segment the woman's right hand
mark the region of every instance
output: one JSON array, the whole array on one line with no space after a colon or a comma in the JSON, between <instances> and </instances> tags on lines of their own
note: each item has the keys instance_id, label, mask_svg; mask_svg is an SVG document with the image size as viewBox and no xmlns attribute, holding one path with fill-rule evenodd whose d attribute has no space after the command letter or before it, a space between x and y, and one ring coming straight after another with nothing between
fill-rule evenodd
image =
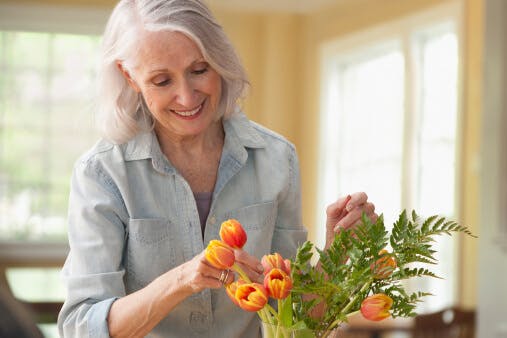
<instances>
[{"instance_id":1,"label":"woman's right hand","mask_svg":"<svg viewBox=\"0 0 507 338\"><path fill-rule=\"evenodd\" d=\"M110 337L141 337L146 335L183 300L193 294L208 288L220 289L223 285L219 280L223 270L215 268L209 264L202 251L200 254L158 277L144 288L116 300L112 304L107 318ZM232 282L234 278L234 273L230 272L224 284Z\"/></svg>"},{"instance_id":2,"label":"woman's right hand","mask_svg":"<svg viewBox=\"0 0 507 338\"><path fill-rule=\"evenodd\" d=\"M207 260L203 251L189 261L181 265L177 268L176 281L179 285L181 287L187 290L187 292L193 293L197 293L207 288L211 288L216 289L220 288L225 284L231 283L234 279L234 274L231 270L223 285L219 280L224 270L218 269L212 266Z\"/></svg>"}]
</instances>

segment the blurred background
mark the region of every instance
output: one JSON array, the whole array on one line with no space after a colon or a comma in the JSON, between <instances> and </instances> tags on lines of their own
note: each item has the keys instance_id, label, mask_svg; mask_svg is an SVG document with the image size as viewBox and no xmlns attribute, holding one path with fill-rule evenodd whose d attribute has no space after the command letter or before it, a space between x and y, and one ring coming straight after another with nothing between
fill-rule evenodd
<instances>
[{"instance_id":1,"label":"blurred background","mask_svg":"<svg viewBox=\"0 0 507 338\"><path fill-rule=\"evenodd\" d=\"M402 209L415 209L422 217L441 213L469 227L480 239L459 236L443 238L436 243L440 264L432 268L444 280L421 280L410 286L436 294L420 305L421 314L453 306L478 312L477 338L507 338L506 302L507 268L507 230L505 208L507 201L507 105L504 96L507 80L507 0L207 0L210 6L236 47L250 76L251 90L242 105L248 117L280 133L296 145L300 159L303 193L303 217L312 241L324 243L325 206L338 197L356 191L366 191L390 225ZM8 286L16 298L35 311L39 325L47 337L56 337L53 311L66 296L58 274L66 255L66 213L70 176L74 161L99 138L94 126L95 70L102 31L115 0L0 0L0 284Z\"/></svg>"}]
</instances>

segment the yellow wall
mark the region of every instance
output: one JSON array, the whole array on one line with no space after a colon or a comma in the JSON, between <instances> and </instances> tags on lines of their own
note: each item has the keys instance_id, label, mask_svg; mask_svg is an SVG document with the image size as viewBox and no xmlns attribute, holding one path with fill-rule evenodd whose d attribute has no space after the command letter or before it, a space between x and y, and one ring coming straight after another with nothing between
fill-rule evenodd
<instances>
[{"instance_id":1,"label":"yellow wall","mask_svg":"<svg viewBox=\"0 0 507 338\"><path fill-rule=\"evenodd\" d=\"M470 227L474 233L480 235L479 215L480 178L479 166L482 112L483 60L484 24L483 20L484 10L484 0L466 0L464 14L464 35L463 96L463 109L464 117L462 127L461 161L462 165L461 180L462 193L461 204L461 221ZM463 306L468 307L473 307L477 306L478 274L478 240L471 238L463 237L460 250L460 299Z\"/></svg>"},{"instance_id":2,"label":"yellow wall","mask_svg":"<svg viewBox=\"0 0 507 338\"><path fill-rule=\"evenodd\" d=\"M237 49L249 74L251 85L250 94L244 104L245 111L250 118L267 126L286 136L291 142L296 142L298 138L298 127L297 122L300 111L299 102L301 73L298 69L301 63L299 54L301 19L298 15L266 13L256 13L226 12L215 9L215 13Z\"/></svg>"},{"instance_id":3,"label":"yellow wall","mask_svg":"<svg viewBox=\"0 0 507 338\"><path fill-rule=\"evenodd\" d=\"M244 108L249 117L279 132L295 143L299 153L302 177L304 221L309 228L310 239L315 239L316 199L318 133L320 81L319 49L322 43L420 11L452 0L354 0L348 5L343 5L306 15L270 13L247 13L213 8L217 17L235 45L249 74L252 86L249 96L244 103ZM461 124L463 132L460 153L462 169L460 175L459 202L460 210L459 221L471 227L474 232L478 234L478 205L479 187L477 162L479 149L480 129L482 62L482 28L483 0L463 0L464 6L463 52L464 56L463 71L463 99L461 104L464 112ZM461 247L460 278L460 301L467 306L475 306L476 300L477 242L466 238ZM110 0L43 0L35 3L69 4L112 7L116 1ZM32 2L34 0L19 0L14 2Z\"/></svg>"}]
</instances>

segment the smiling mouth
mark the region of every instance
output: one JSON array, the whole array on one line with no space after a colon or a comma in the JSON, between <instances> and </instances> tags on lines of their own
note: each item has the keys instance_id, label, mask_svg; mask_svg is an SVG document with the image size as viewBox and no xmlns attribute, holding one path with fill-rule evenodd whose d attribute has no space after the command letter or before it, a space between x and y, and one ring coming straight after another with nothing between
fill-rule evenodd
<instances>
[{"instance_id":1,"label":"smiling mouth","mask_svg":"<svg viewBox=\"0 0 507 338\"><path fill-rule=\"evenodd\" d=\"M181 110L170 110L173 112L178 115L185 117L190 117L196 115L201 109L203 105L203 103L200 104L200 105L195 108L194 109L185 111Z\"/></svg>"}]
</instances>

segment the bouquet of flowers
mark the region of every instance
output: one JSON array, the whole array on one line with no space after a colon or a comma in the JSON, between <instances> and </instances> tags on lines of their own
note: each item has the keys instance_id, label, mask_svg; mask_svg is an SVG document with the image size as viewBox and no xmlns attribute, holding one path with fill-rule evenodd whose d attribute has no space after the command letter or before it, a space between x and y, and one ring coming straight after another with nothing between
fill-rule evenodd
<instances>
[{"instance_id":1,"label":"bouquet of flowers","mask_svg":"<svg viewBox=\"0 0 507 338\"><path fill-rule=\"evenodd\" d=\"M221 240L211 240L205 254L209 262L220 269L233 269L240 277L224 288L234 303L246 311L256 311L263 323L264 337L289 337L288 332L292 332L290 337L327 337L350 316L359 312L368 320L379 321L389 317L411 317L416 315L415 308L421 298L431 294L423 292L407 293L402 282L411 278L424 276L439 278L427 268L413 265L418 263L437 264L431 244L436 236L458 232L473 236L469 229L443 217L435 216L423 219L414 212L409 215L403 210L390 232L386 231L382 215L374 222L363 215L361 224L351 229L339 231L330 247L321 251L308 241L298 248L296 256L289 261L277 253L264 256L261 261L264 268L264 284L254 283L234 261L233 248L242 248L247 239L245 231L237 220L229 220L222 223L220 234ZM317 264L311 264L315 250L318 256ZM277 301L270 304L269 297Z\"/></svg>"}]
</instances>

